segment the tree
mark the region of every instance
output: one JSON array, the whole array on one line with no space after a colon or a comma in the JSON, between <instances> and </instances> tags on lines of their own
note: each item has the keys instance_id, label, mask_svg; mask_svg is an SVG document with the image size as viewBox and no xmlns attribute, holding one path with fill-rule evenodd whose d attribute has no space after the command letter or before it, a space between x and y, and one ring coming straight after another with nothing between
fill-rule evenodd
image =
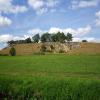
<instances>
[{"instance_id":1,"label":"tree","mask_svg":"<svg viewBox=\"0 0 100 100\"><path fill-rule=\"evenodd\" d=\"M53 34L52 37L52 41L55 42L61 42L61 43L65 42L66 37L64 33L62 32L63 33L59 32L57 34Z\"/></svg>"},{"instance_id":2,"label":"tree","mask_svg":"<svg viewBox=\"0 0 100 100\"><path fill-rule=\"evenodd\" d=\"M57 36L56 34L52 34L51 39L52 37L52 42L57 42L58 41Z\"/></svg>"},{"instance_id":3,"label":"tree","mask_svg":"<svg viewBox=\"0 0 100 100\"><path fill-rule=\"evenodd\" d=\"M82 42L89 42L86 40L82 40Z\"/></svg>"},{"instance_id":4,"label":"tree","mask_svg":"<svg viewBox=\"0 0 100 100\"><path fill-rule=\"evenodd\" d=\"M62 43L65 42L66 37L64 33L62 32L63 33L59 32L57 34L57 41Z\"/></svg>"},{"instance_id":5,"label":"tree","mask_svg":"<svg viewBox=\"0 0 100 100\"><path fill-rule=\"evenodd\" d=\"M16 55L16 51L14 47L11 47L10 52L9 50L9 54L12 56L15 56Z\"/></svg>"},{"instance_id":6,"label":"tree","mask_svg":"<svg viewBox=\"0 0 100 100\"><path fill-rule=\"evenodd\" d=\"M51 42L52 41L51 36L52 35L48 33L44 33L41 37L41 42L44 42L42 43L47 42Z\"/></svg>"},{"instance_id":7,"label":"tree","mask_svg":"<svg viewBox=\"0 0 100 100\"><path fill-rule=\"evenodd\" d=\"M70 51L72 49L72 45L69 43L72 41L72 37L73 38L71 33L67 33L66 39L70 48Z\"/></svg>"},{"instance_id":8,"label":"tree","mask_svg":"<svg viewBox=\"0 0 100 100\"><path fill-rule=\"evenodd\" d=\"M72 37L73 38L71 33L67 33L66 39L68 42L72 41Z\"/></svg>"},{"instance_id":9,"label":"tree","mask_svg":"<svg viewBox=\"0 0 100 100\"><path fill-rule=\"evenodd\" d=\"M40 39L40 35L38 34L37 34L32 37L32 38L34 42L34 43L38 43Z\"/></svg>"},{"instance_id":10,"label":"tree","mask_svg":"<svg viewBox=\"0 0 100 100\"><path fill-rule=\"evenodd\" d=\"M8 41L7 44L11 46L11 45L15 44L15 41L11 40L12 41Z\"/></svg>"},{"instance_id":11,"label":"tree","mask_svg":"<svg viewBox=\"0 0 100 100\"><path fill-rule=\"evenodd\" d=\"M31 39L29 38L28 38L24 40L26 41L24 42L28 43L32 43Z\"/></svg>"}]
</instances>

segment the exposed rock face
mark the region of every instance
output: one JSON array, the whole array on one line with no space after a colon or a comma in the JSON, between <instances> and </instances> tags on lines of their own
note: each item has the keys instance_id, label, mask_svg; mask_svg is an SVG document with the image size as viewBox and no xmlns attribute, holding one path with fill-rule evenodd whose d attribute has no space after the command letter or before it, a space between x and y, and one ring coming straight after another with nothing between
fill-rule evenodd
<instances>
[{"instance_id":1,"label":"exposed rock face","mask_svg":"<svg viewBox=\"0 0 100 100\"><path fill-rule=\"evenodd\" d=\"M57 42L59 43L53 43L55 42L51 43L46 43L42 44L46 47L46 52L61 53L67 53L69 50L68 46L65 44Z\"/></svg>"}]
</instances>

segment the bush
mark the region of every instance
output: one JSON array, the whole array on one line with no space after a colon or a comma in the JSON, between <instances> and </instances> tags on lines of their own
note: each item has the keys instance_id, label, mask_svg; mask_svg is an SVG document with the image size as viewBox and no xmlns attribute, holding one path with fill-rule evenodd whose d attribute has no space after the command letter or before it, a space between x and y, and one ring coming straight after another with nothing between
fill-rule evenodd
<instances>
[{"instance_id":1,"label":"bush","mask_svg":"<svg viewBox=\"0 0 100 100\"><path fill-rule=\"evenodd\" d=\"M43 52L36 52L38 53L33 53L33 55L45 55L45 53Z\"/></svg>"},{"instance_id":2,"label":"bush","mask_svg":"<svg viewBox=\"0 0 100 100\"><path fill-rule=\"evenodd\" d=\"M62 50L60 50L59 53L66 53Z\"/></svg>"},{"instance_id":3,"label":"bush","mask_svg":"<svg viewBox=\"0 0 100 100\"><path fill-rule=\"evenodd\" d=\"M53 45L50 45L51 50L55 49Z\"/></svg>"},{"instance_id":4,"label":"bush","mask_svg":"<svg viewBox=\"0 0 100 100\"><path fill-rule=\"evenodd\" d=\"M10 56L7 54L0 54L0 56Z\"/></svg>"},{"instance_id":5,"label":"bush","mask_svg":"<svg viewBox=\"0 0 100 100\"><path fill-rule=\"evenodd\" d=\"M41 52L46 52L46 46L43 44L41 47Z\"/></svg>"},{"instance_id":6,"label":"bush","mask_svg":"<svg viewBox=\"0 0 100 100\"><path fill-rule=\"evenodd\" d=\"M11 47L10 51L9 52L11 56L15 56L16 55L16 51L14 47Z\"/></svg>"},{"instance_id":7,"label":"bush","mask_svg":"<svg viewBox=\"0 0 100 100\"><path fill-rule=\"evenodd\" d=\"M89 42L86 40L82 40L82 42Z\"/></svg>"}]
</instances>

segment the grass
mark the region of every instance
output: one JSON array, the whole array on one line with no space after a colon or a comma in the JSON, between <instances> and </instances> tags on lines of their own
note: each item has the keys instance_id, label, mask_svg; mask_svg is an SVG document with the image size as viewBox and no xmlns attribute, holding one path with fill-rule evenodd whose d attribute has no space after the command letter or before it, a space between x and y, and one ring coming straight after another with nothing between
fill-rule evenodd
<instances>
[{"instance_id":1,"label":"grass","mask_svg":"<svg viewBox=\"0 0 100 100\"><path fill-rule=\"evenodd\" d=\"M0 96L1 98L9 100L9 99L16 100L99 100L100 98L99 94L100 92L100 55L66 55L60 54L62 55L42 55L24 56L20 56L12 57L8 56L4 57L5 56L0 57Z\"/></svg>"}]
</instances>

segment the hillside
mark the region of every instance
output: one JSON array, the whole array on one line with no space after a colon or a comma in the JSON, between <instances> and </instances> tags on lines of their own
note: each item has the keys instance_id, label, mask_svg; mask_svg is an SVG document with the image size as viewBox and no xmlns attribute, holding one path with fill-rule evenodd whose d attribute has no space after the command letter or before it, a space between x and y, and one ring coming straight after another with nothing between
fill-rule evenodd
<instances>
[{"instance_id":1,"label":"hillside","mask_svg":"<svg viewBox=\"0 0 100 100\"><path fill-rule=\"evenodd\" d=\"M28 44L18 44L14 45L14 47L16 50L16 55L30 55L38 53L42 52L41 51L41 47L44 45L46 48L46 52L59 53L75 54L100 54L100 43L72 43L72 50L69 50L68 46L67 44L57 43L43 43L45 44L41 43L30 43ZM9 51L11 47L7 47L3 49L0 51L0 54L7 55L9 55Z\"/></svg>"},{"instance_id":2,"label":"hillside","mask_svg":"<svg viewBox=\"0 0 100 100\"><path fill-rule=\"evenodd\" d=\"M71 54L100 54L100 43L80 43L80 47L78 48L74 48L68 53Z\"/></svg>"}]
</instances>

